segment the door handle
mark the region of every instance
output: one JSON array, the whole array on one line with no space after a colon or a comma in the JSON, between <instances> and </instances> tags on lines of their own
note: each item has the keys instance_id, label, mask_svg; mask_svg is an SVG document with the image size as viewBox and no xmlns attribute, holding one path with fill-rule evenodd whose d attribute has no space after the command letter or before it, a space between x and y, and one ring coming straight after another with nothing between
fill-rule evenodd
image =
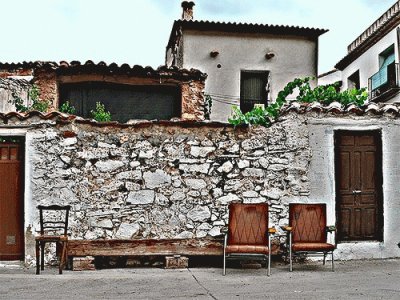
<instances>
[{"instance_id":1,"label":"door handle","mask_svg":"<svg viewBox=\"0 0 400 300\"><path fill-rule=\"evenodd\" d=\"M353 190L352 193L355 195L360 194L363 192L360 190Z\"/></svg>"}]
</instances>

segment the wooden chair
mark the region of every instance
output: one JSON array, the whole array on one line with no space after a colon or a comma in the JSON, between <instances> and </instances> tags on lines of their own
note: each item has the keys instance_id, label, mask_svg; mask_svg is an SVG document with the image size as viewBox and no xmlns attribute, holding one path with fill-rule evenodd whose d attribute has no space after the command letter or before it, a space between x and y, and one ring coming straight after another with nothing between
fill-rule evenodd
<instances>
[{"instance_id":1,"label":"wooden chair","mask_svg":"<svg viewBox=\"0 0 400 300\"><path fill-rule=\"evenodd\" d=\"M57 248L61 245L61 254L59 260L59 274L61 274L67 260L67 252L68 234L67 236L68 221L70 206L61 206L57 205L45 206L40 205L38 206L40 217L40 235L35 238L36 244L36 274L40 274L40 269L44 271L44 254L45 244L55 242Z\"/></svg>"},{"instance_id":2,"label":"wooden chair","mask_svg":"<svg viewBox=\"0 0 400 300\"><path fill-rule=\"evenodd\" d=\"M223 275L226 275L226 259L262 259L267 260L268 268L267 275L270 276L271 255L270 252L271 247L270 234L275 233L275 228L268 228L269 217L268 212L268 204L264 203L256 204L230 203L229 208L229 222L227 230L225 230L224 248L223 255Z\"/></svg>"},{"instance_id":3,"label":"wooden chair","mask_svg":"<svg viewBox=\"0 0 400 300\"><path fill-rule=\"evenodd\" d=\"M323 263L325 266L326 256L331 253L332 271L334 271L334 251L336 247L336 243L331 244L327 242L327 233L335 232L335 226L326 226L326 204L293 204L289 204L289 226L285 226L282 228L288 232L287 247L289 252L290 270L291 272L293 269L293 257L301 253L305 253L309 255L323 255Z\"/></svg>"}]
</instances>

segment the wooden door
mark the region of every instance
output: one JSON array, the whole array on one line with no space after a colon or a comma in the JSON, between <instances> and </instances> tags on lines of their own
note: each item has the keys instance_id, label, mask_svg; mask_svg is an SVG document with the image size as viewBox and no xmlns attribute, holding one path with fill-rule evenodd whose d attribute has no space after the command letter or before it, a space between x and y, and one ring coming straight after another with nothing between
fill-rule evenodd
<instances>
[{"instance_id":1,"label":"wooden door","mask_svg":"<svg viewBox=\"0 0 400 300\"><path fill-rule=\"evenodd\" d=\"M0 260L9 260L22 259L24 254L23 215L23 147L18 143L6 143L0 142Z\"/></svg>"},{"instance_id":2,"label":"wooden door","mask_svg":"<svg viewBox=\"0 0 400 300\"><path fill-rule=\"evenodd\" d=\"M336 169L337 197L336 201L337 213L338 241L377 240L382 242L383 234L383 210L382 199L381 136L379 131L359 132L341 131L336 134L335 144L336 152Z\"/></svg>"}]
</instances>

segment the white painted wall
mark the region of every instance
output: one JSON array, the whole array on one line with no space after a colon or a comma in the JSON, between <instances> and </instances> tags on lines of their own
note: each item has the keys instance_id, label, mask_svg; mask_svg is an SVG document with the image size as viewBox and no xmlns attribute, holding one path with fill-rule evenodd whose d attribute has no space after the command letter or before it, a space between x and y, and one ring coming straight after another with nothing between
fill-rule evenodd
<instances>
[{"instance_id":1,"label":"white painted wall","mask_svg":"<svg viewBox=\"0 0 400 300\"><path fill-rule=\"evenodd\" d=\"M336 224L335 201L336 196L335 185L334 144L334 132L338 130L381 130L382 134L382 150L383 194L384 228L384 238L383 242L376 242L372 241L364 242L349 242L339 244L335 256L343 260L350 259L381 258L398 257L400 250L397 245L400 241L400 237L398 229L400 226L400 219L398 213L400 210L400 203L398 187L400 180L400 141L398 134L400 127L400 122L398 119L394 120L377 119L357 118L352 119L330 118L309 119L310 138L310 145L313 154L310 166L310 194L309 201L327 203L328 217L328 224Z\"/></svg>"},{"instance_id":2,"label":"white painted wall","mask_svg":"<svg viewBox=\"0 0 400 300\"><path fill-rule=\"evenodd\" d=\"M214 94L211 120L226 122L231 113L232 105L240 106L240 76L241 70L249 70L270 71L271 87L271 96L274 101L278 93L287 83L298 77L317 76L317 54L318 48L317 41L299 37L280 37L262 34L236 34L230 33L190 31L185 30L183 37L183 67L188 69L193 68L199 69L208 74L205 93ZM276 56L267 61L265 54L269 52L273 52ZM210 57L210 51L217 50L220 54L215 58ZM216 67L220 64L221 68Z\"/></svg>"},{"instance_id":3,"label":"white painted wall","mask_svg":"<svg viewBox=\"0 0 400 300\"><path fill-rule=\"evenodd\" d=\"M348 89L348 77L358 70L360 75L360 88L368 88L368 79L377 72L379 71L379 54L394 44L395 58L396 63L399 63L399 47L397 39L397 28L395 28L385 36L377 42L369 49L358 58L354 61L342 71L342 82L343 80L342 90ZM400 95L396 95L391 99L387 102L391 103L396 102L400 102Z\"/></svg>"},{"instance_id":4,"label":"white painted wall","mask_svg":"<svg viewBox=\"0 0 400 300\"><path fill-rule=\"evenodd\" d=\"M332 84L339 81L342 81L342 72L339 70L335 70L335 71L327 73L326 74L319 77L318 78L318 85L325 85Z\"/></svg>"}]
</instances>

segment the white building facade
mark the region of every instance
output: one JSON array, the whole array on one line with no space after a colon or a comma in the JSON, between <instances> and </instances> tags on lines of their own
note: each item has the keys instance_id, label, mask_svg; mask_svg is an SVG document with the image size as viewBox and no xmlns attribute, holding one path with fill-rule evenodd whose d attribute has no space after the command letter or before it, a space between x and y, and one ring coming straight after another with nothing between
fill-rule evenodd
<instances>
[{"instance_id":1,"label":"white building facade","mask_svg":"<svg viewBox=\"0 0 400 300\"><path fill-rule=\"evenodd\" d=\"M340 74L342 85L342 90L354 88L364 88L368 89L370 102L386 102L388 103L399 102L400 98L399 89L399 44L400 16L400 1L398 1L390 8L358 37L348 46L348 54L336 64L337 74ZM333 82L331 72L330 76L319 76L319 85Z\"/></svg>"},{"instance_id":2,"label":"white building facade","mask_svg":"<svg viewBox=\"0 0 400 300\"><path fill-rule=\"evenodd\" d=\"M287 83L297 77L301 78L309 76L316 77L318 73L318 37L327 31L322 29L305 28L289 26L278 26L268 25L198 21L192 21L193 12L187 15L188 7L190 12L193 6L193 2L186 2L182 3L184 10L183 19L174 22L166 52L166 65L189 69L197 68L208 74L205 91L212 99L212 108L211 119L215 121L227 122L229 116L234 105L239 106L243 112L251 110L255 104L268 104L274 102L279 91L283 89Z\"/></svg>"}]
</instances>

